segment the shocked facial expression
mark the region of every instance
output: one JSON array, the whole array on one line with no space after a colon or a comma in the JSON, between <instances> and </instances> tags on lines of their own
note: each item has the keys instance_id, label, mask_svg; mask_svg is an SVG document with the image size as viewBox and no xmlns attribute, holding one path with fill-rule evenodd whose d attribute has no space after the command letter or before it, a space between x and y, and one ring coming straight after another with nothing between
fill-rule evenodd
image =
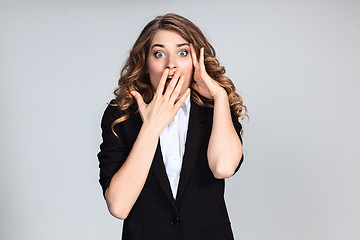
<instances>
[{"instance_id":1,"label":"shocked facial expression","mask_svg":"<svg viewBox=\"0 0 360 240\"><path fill-rule=\"evenodd\" d=\"M166 30L159 30L154 36L150 46L150 49L148 54L147 63L148 72L150 77L150 81L155 92L160 80L163 73L166 68L169 68L169 72L166 87L171 80L173 76L177 70L183 78L184 83L183 84L180 93L180 97L190 85L193 77L193 68L192 59L190 53L190 47L188 42L182 38L179 34L174 31Z\"/></svg>"}]
</instances>

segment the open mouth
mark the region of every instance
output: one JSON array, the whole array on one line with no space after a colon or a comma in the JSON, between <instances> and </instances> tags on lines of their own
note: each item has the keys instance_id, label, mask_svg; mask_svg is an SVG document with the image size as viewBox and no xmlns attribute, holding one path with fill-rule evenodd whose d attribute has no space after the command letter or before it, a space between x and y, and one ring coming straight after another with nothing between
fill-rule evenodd
<instances>
[{"instance_id":1,"label":"open mouth","mask_svg":"<svg viewBox=\"0 0 360 240\"><path fill-rule=\"evenodd\" d=\"M163 95L165 93L166 89L173 77L174 76L168 76L166 80L165 87L164 85Z\"/></svg>"},{"instance_id":2,"label":"open mouth","mask_svg":"<svg viewBox=\"0 0 360 240\"><path fill-rule=\"evenodd\" d=\"M166 80L166 86L169 84L173 77L174 76L168 76Z\"/></svg>"},{"instance_id":3,"label":"open mouth","mask_svg":"<svg viewBox=\"0 0 360 240\"><path fill-rule=\"evenodd\" d=\"M174 76L168 76L166 80L167 83L171 81L173 77Z\"/></svg>"}]
</instances>

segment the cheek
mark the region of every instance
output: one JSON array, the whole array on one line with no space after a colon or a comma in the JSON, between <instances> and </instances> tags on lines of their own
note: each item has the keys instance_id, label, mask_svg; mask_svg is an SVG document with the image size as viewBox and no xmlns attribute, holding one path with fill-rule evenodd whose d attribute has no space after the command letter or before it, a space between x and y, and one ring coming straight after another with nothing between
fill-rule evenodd
<instances>
[{"instance_id":1,"label":"cheek","mask_svg":"<svg viewBox=\"0 0 360 240\"><path fill-rule=\"evenodd\" d=\"M191 75L193 71L193 65L191 59L192 58L188 58L186 61L182 61L181 64L181 66L179 66L180 70L185 74L183 75Z\"/></svg>"},{"instance_id":2,"label":"cheek","mask_svg":"<svg viewBox=\"0 0 360 240\"><path fill-rule=\"evenodd\" d=\"M185 92L188 87L191 87L191 83L193 78L193 67L191 59L190 60L190 61L183 62L182 66L181 67L181 72L182 72L184 77L185 77L183 86L182 87L182 93Z\"/></svg>"},{"instance_id":3,"label":"cheek","mask_svg":"<svg viewBox=\"0 0 360 240\"><path fill-rule=\"evenodd\" d=\"M187 63L183 66L182 70L184 74L188 79L189 82L190 80L190 83L193 77L193 65L191 59L189 60L191 61L185 62Z\"/></svg>"},{"instance_id":4,"label":"cheek","mask_svg":"<svg viewBox=\"0 0 360 240\"><path fill-rule=\"evenodd\" d=\"M163 68L162 64L158 63L155 64L155 63L148 62L148 71L151 83L154 88L155 89L156 89L159 81L163 72Z\"/></svg>"},{"instance_id":5,"label":"cheek","mask_svg":"<svg viewBox=\"0 0 360 240\"><path fill-rule=\"evenodd\" d=\"M148 70L150 75L156 75L162 72L161 68L162 70L163 68L163 64L160 62L154 63L156 62L148 62Z\"/></svg>"}]
</instances>

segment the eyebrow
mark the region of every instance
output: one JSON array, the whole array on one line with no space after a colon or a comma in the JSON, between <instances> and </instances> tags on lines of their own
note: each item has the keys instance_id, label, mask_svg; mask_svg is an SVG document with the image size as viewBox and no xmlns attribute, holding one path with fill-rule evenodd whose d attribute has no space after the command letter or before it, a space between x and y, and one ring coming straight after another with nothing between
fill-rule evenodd
<instances>
[{"instance_id":1,"label":"eyebrow","mask_svg":"<svg viewBox=\"0 0 360 240\"><path fill-rule=\"evenodd\" d=\"M155 47L159 47L163 48L166 47L162 44L153 44L151 48L151 49ZM190 45L187 43L179 43L181 44L176 44L177 47L188 46Z\"/></svg>"}]
</instances>

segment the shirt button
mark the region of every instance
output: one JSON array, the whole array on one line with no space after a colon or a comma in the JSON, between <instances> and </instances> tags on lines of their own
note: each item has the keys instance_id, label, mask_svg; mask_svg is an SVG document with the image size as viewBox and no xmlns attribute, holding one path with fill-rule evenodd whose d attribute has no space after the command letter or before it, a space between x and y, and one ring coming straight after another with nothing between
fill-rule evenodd
<instances>
[{"instance_id":1,"label":"shirt button","mask_svg":"<svg viewBox=\"0 0 360 240\"><path fill-rule=\"evenodd\" d=\"M180 222L180 218L177 216L173 217L170 221L170 223L174 225L178 225Z\"/></svg>"},{"instance_id":2,"label":"shirt button","mask_svg":"<svg viewBox=\"0 0 360 240\"><path fill-rule=\"evenodd\" d=\"M172 134L172 137L175 138L178 136L176 134Z\"/></svg>"},{"instance_id":3,"label":"shirt button","mask_svg":"<svg viewBox=\"0 0 360 240\"><path fill-rule=\"evenodd\" d=\"M177 161L177 158L173 158L174 161Z\"/></svg>"}]
</instances>

